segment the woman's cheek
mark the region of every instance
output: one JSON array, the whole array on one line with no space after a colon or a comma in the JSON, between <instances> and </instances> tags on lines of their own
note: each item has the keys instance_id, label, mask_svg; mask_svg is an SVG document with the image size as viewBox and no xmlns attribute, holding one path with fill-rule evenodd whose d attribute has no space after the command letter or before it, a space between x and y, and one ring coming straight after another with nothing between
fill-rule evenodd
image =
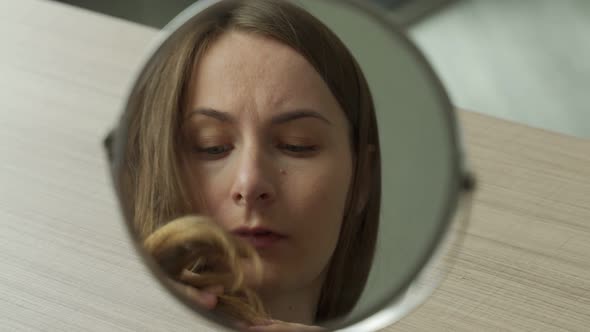
<instances>
[{"instance_id":1,"label":"woman's cheek","mask_svg":"<svg viewBox=\"0 0 590 332\"><path fill-rule=\"evenodd\" d=\"M324 176L320 176L314 179L302 195L306 198L304 204L299 208L307 214L301 219L306 221L307 225L318 231L317 236L334 238L338 235L329 236L333 233L338 234L341 225L344 207L344 199L346 192L343 193L343 186L337 182L338 178L324 174Z\"/></svg>"}]
</instances>

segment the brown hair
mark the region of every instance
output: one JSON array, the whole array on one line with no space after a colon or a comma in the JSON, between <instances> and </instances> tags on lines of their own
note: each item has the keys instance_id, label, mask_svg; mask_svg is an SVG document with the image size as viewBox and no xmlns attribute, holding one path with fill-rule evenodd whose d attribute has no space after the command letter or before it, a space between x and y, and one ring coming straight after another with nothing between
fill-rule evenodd
<instances>
[{"instance_id":1,"label":"brown hair","mask_svg":"<svg viewBox=\"0 0 590 332\"><path fill-rule=\"evenodd\" d=\"M126 144L117 179L117 184L125 215L133 224L142 241L159 227L174 218L193 213L190 201L182 182L179 161L181 110L188 106L188 87L193 71L200 57L217 37L229 30L239 30L266 36L289 46L305 57L321 76L344 111L350 125L350 140L354 170L346 208L337 246L331 259L316 311L316 322L339 318L347 313L353 308L364 288L373 259L378 228L381 191L381 175L378 133L373 101L368 85L358 64L339 38L320 21L301 8L285 1L271 0L222 0L199 13L169 37L146 66L129 98L122 131L126 133Z\"/></svg>"},{"instance_id":2,"label":"brown hair","mask_svg":"<svg viewBox=\"0 0 590 332\"><path fill-rule=\"evenodd\" d=\"M259 256L253 247L231 236L207 217L190 215L172 220L159 228L144 240L143 246L160 267L171 277L173 287L178 286L181 291L183 286L175 284L176 281L201 289L221 285L224 292L218 296L219 301L213 310L218 313L238 321L255 325L261 323L270 318L257 294L246 284L244 263L248 263L252 268L252 278L259 280L262 272Z\"/></svg>"}]
</instances>

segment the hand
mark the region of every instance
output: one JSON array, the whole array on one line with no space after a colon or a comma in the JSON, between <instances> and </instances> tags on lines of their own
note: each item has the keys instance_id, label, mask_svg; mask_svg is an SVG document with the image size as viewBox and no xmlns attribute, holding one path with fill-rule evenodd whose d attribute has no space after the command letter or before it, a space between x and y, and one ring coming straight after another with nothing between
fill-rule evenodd
<instances>
[{"instance_id":1,"label":"hand","mask_svg":"<svg viewBox=\"0 0 590 332\"><path fill-rule=\"evenodd\" d=\"M218 296L224 293L224 289L222 285L210 286L202 289L191 285L191 280L195 277L195 273L187 270L183 270L180 276L180 280L169 279L173 286L177 290L202 309L213 310L216 306L218 302Z\"/></svg>"},{"instance_id":2,"label":"hand","mask_svg":"<svg viewBox=\"0 0 590 332\"><path fill-rule=\"evenodd\" d=\"M246 327L241 330L247 332L325 332L328 330L318 326L312 326L294 323L290 323L277 320L271 320L265 325L259 325Z\"/></svg>"}]
</instances>

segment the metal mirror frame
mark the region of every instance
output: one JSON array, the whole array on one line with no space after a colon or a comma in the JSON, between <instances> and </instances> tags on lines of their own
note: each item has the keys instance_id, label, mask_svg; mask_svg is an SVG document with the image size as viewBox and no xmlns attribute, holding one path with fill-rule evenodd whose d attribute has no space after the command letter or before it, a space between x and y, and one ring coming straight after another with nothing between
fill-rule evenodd
<instances>
[{"instance_id":1,"label":"metal mirror frame","mask_svg":"<svg viewBox=\"0 0 590 332\"><path fill-rule=\"evenodd\" d=\"M403 283L402 287L393 291L386 300L376 304L358 320L349 322L345 319L339 323L330 322L324 327L339 331L353 332L362 331L373 331L383 328L396 322L425 301L437 287L450 268L455 255L450 251L451 246L460 246L467 226L476 180L467 163L455 110L441 82L425 57L409 38L401 27L379 12L378 8L358 0L315 0L349 7L373 19L394 36L411 52L422 67L445 110L445 118L450 141L453 146L451 184L447 198L446 210L440 221L436 238L416 268ZM127 129L126 115L128 107L128 99L147 65L166 47L165 42L178 30L191 21L194 16L210 6L224 0L199 0L182 12L160 31L150 46L142 64L138 68L127 90L125 107L118 124L106 137L103 141L111 172L111 176L120 207L120 212L124 211L117 178L119 166L123 158ZM208 311L198 309L182 296L178 296L177 291L165 281L165 277L159 266L147 256L132 224L122 212L128 234L141 258L153 275L164 288L189 308L225 329L230 328L220 317ZM445 256L450 262L443 263Z\"/></svg>"}]
</instances>

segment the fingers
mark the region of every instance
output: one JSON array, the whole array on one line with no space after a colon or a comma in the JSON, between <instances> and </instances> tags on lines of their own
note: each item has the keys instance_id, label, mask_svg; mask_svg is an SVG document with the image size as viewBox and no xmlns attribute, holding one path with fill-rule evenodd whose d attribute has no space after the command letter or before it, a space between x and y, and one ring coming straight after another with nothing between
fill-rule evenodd
<instances>
[{"instance_id":1,"label":"fingers","mask_svg":"<svg viewBox=\"0 0 590 332\"><path fill-rule=\"evenodd\" d=\"M203 308L211 310L214 309L218 302L218 298L216 294L210 293L206 291L202 291L190 286L183 286L181 287L185 288L185 294L192 300L196 303Z\"/></svg>"},{"instance_id":2,"label":"fingers","mask_svg":"<svg viewBox=\"0 0 590 332\"><path fill-rule=\"evenodd\" d=\"M223 285L213 285L215 286L210 286L203 289L204 292L206 292L219 296L223 294L224 293L224 289Z\"/></svg>"},{"instance_id":3,"label":"fingers","mask_svg":"<svg viewBox=\"0 0 590 332\"><path fill-rule=\"evenodd\" d=\"M230 293L235 291L232 279L233 275L229 273L220 274L211 274L207 273L201 274L192 272L184 269L178 277L178 281L186 285L189 285L195 288L209 291L217 295L221 295L227 292Z\"/></svg>"},{"instance_id":4,"label":"fingers","mask_svg":"<svg viewBox=\"0 0 590 332\"><path fill-rule=\"evenodd\" d=\"M211 310L215 308L218 302L218 295L223 294L223 286L212 286L201 290L191 286L187 285L171 280L172 284L179 292L185 296L191 301L200 307L204 309Z\"/></svg>"}]
</instances>

